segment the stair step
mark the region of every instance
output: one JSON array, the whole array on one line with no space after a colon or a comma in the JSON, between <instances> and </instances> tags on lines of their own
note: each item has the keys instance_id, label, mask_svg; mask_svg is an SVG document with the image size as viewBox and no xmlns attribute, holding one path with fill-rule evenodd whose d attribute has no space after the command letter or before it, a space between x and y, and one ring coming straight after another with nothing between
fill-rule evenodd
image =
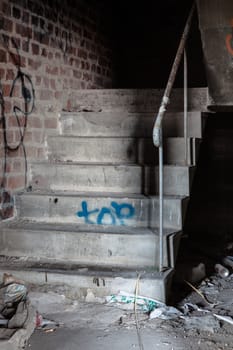
<instances>
[{"instance_id":1,"label":"stair step","mask_svg":"<svg viewBox=\"0 0 233 350\"><path fill-rule=\"evenodd\" d=\"M141 112L149 111L155 113L158 111L161 103L164 91L163 89L100 89L92 90L85 89L87 90L76 90L71 95L71 100L78 101L72 106L72 110L78 111L83 110L96 111L100 110L105 111L125 111L136 112L143 111ZM204 110L208 104L208 88L188 88L188 106L189 110ZM175 111L183 111L183 89L174 89L171 98L171 102L168 109Z\"/></svg>"},{"instance_id":2,"label":"stair step","mask_svg":"<svg viewBox=\"0 0 233 350\"><path fill-rule=\"evenodd\" d=\"M122 192L123 189L125 193L147 193L154 194L158 193L159 184L158 177L158 167L144 167L137 165L88 164L80 163L50 163L43 162L32 164L31 168L32 176L31 184L33 189L40 189L72 191L107 192ZM168 165L164 167L164 195L177 195L184 196L189 195L192 181L194 167L184 166L178 166Z\"/></svg>"},{"instance_id":3,"label":"stair step","mask_svg":"<svg viewBox=\"0 0 233 350\"><path fill-rule=\"evenodd\" d=\"M86 137L152 137L152 132L155 119L155 113L137 113L117 112L111 111L109 112L94 112L62 113L60 119L61 134L68 135ZM173 112L174 113L166 113L163 122L163 131L165 137L184 137L184 116L182 111L177 113ZM201 138L204 124L202 113L198 111L188 112L188 137Z\"/></svg>"},{"instance_id":4,"label":"stair step","mask_svg":"<svg viewBox=\"0 0 233 350\"><path fill-rule=\"evenodd\" d=\"M152 138L100 137L84 137L62 136L50 136L48 139L48 156L49 160L54 161L79 162L102 163L115 163L128 164L132 163L145 164L158 164L158 150L153 144ZM168 138L164 140L165 154L165 163L170 164L185 164L185 142L184 138ZM189 164L195 164L199 148L200 139L187 139L187 159Z\"/></svg>"},{"instance_id":5,"label":"stair step","mask_svg":"<svg viewBox=\"0 0 233 350\"><path fill-rule=\"evenodd\" d=\"M11 257L11 259L1 257L0 277L1 281L4 273L9 273L26 282L31 284L52 286L65 285L69 291L69 295L78 297L83 300L87 295L89 290L97 297L104 297L117 294L121 291L135 295L136 284L139 286L139 295L154 299L166 303L168 299L168 294L173 274L173 269L168 269L161 273L151 270L138 269L136 270L123 268L119 269L109 269L99 268L95 266L77 266L67 265L66 269L63 263L61 267L55 264L42 264L37 258L37 261L24 260Z\"/></svg>"},{"instance_id":6,"label":"stair step","mask_svg":"<svg viewBox=\"0 0 233 350\"><path fill-rule=\"evenodd\" d=\"M3 224L0 233L0 255L18 257L26 257L30 258L37 257L44 262L72 263L89 265L114 267L135 268L149 267L158 268L159 264L159 237L158 230L153 230L138 228L134 228L119 226L115 227L111 226L82 225L60 224L49 224L18 220L10 223ZM178 239L180 238L180 232L167 229L164 232L164 266L171 266L170 258L171 254L166 248L169 238L177 235Z\"/></svg>"},{"instance_id":7,"label":"stair step","mask_svg":"<svg viewBox=\"0 0 233 350\"><path fill-rule=\"evenodd\" d=\"M19 217L39 222L69 223L78 224L90 223L102 225L111 225L116 226L123 225L137 227L158 227L159 223L159 201L158 197L147 197L140 195L135 196L122 194L106 193L107 194L99 193L65 193L61 192L55 193L50 193L46 192L42 193L33 192L22 194L16 198L17 213ZM181 229L183 224L183 220L188 201L188 197L164 197L164 227L167 228Z\"/></svg>"}]
</instances>

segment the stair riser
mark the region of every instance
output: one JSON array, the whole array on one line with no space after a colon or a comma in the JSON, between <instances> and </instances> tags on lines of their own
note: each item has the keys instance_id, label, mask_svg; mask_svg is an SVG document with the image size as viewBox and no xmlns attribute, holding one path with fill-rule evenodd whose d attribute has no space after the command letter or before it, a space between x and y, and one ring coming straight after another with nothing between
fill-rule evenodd
<instances>
[{"instance_id":1,"label":"stair riser","mask_svg":"<svg viewBox=\"0 0 233 350\"><path fill-rule=\"evenodd\" d=\"M157 113L160 106L164 91L156 89L142 89L138 90L134 89L109 89L107 90L84 90L86 91L79 90L71 94L72 100L76 100L77 102L74 106L74 110L91 110L95 111L99 110L106 111L110 111L115 110L136 112L140 111L144 112L149 111ZM188 99L188 106L190 110L201 110L205 109L208 103L207 100L207 88L190 88L188 91L189 98ZM183 89L175 89L173 92L169 109L174 110L183 111Z\"/></svg>"},{"instance_id":2,"label":"stair riser","mask_svg":"<svg viewBox=\"0 0 233 350\"><path fill-rule=\"evenodd\" d=\"M88 292L92 292L97 297L101 297L101 298L119 293L119 289L127 293L134 294L135 292L135 287L138 282L138 275L135 273L130 273L129 276L124 276L120 271L118 276L106 276L101 270L94 273L80 274L53 271L49 270L45 271L40 271L24 269L15 269L12 267L2 268L0 270L0 276L2 281L3 274L6 273L11 274L24 281L30 284L55 286L60 285L65 285L67 288L69 298L73 297L76 301L79 297L82 301L87 296ZM140 279L140 295L154 299L167 304L168 298L168 294L172 280L173 274L172 270L167 270L162 276L158 275L145 278L143 274Z\"/></svg>"},{"instance_id":3,"label":"stair riser","mask_svg":"<svg viewBox=\"0 0 233 350\"><path fill-rule=\"evenodd\" d=\"M95 113L85 112L62 114L60 120L61 130L61 134L85 137L152 137L152 132L155 118L155 114L147 114L110 112L103 112ZM163 122L163 128L164 136L169 137L184 137L184 120L183 113L166 113ZM202 138L203 121L200 112L189 112L188 119L188 137Z\"/></svg>"},{"instance_id":4,"label":"stair riser","mask_svg":"<svg viewBox=\"0 0 233 350\"><path fill-rule=\"evenodd\" d=\"M76 232L36 231L32 232L29 230L11 230L6 228L2 230L0 240L1 244L0 253L1 255L18 257L39 258L43 261L71 263L89 265L130 268L154 267L159 268L159 240L158 236L151 234L139 234L135 235L129 234L119 234ZM167 250L164 253L164 266L168 266L168 261Z\"/></svg>"},{"instance_id":5,"label":"stair riser","mask_svg":"<svg viewBox=\"0 0 233 350\"><path fill-rule=\"evenodd\" d=\"M32 165L32 179L31 184L33 189L63 190L85 192L110 192L139 193L154 194L158 193L159 186L158 167L149 167L131 166L97 165L57 164L36 163ZM192 178L193 168L174 166L164 166L164 195L180 195L184 196L189 195L191 182Z\"/></svg>"},{"instance_id":6,"label":"stair riser","mask_svg":"<svg viewBox=\"0 0 233 350\"><path fill-rule=\"evenodd\" d=\"M92 138L64 137L60 136L58 137L50 137L48 140L48 159L54 161L79 162L96 162L130 164L130 163L149 164L158 164L158 149L153 144L152 138L148 139L118 138ZM185 143L183 138L171 138L164 140L165 156L165 164L185 164ZM187 155L188 165L192 162L196 163L196 158L198 151L198 140L188 139L187 142Z\"/></svg>"},{"instance_id":7,"label":"stair riser","mask_svg":"<svg viewBox=\"0 0 233 350\"><path fill-rule=\"evenodd\" d=\"M33 195L21 195L17 200L18 215L22 218L39 222L46 222L78 224L91 223L98 225L121 225L137 227L158 227L159 223L159 206L158 199L142 199L122 198L84 197L47 196ZM187 199L164 199L164 227L167 228L181 229L185 210L187 203ZM110 204L116 202L120 213ZM82 208L86 205L88 213ZM102 215L107 210L107 214ZM94 213L88 214L94 210Z\"/></svg>"}]
</instances>

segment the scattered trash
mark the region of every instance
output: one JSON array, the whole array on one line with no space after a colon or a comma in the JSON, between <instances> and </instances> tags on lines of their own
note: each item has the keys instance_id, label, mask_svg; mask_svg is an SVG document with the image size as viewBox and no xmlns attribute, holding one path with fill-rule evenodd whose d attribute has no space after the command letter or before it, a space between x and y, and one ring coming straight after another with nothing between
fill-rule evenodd
<instances>
[{"instance_id":1,"label":"scattered trash","mask_svg":"<svg viewBox=\"0 0 233 350\"><path fill-rule=\"evenodd\" d=\"M218 275L223 278L225 278L229 276L229 270L220 264L216 264L215 266L215 270Z\"/></svg>"},{"instance_id":2,"label":"scattered trash","mask_svg":"<svg viewBox=\"0 0 233 350\"><path fill-rule=\"evenodd\" d=\"M233 256L226 256L222 261L224 265L228 266L229 267L233 268Z\"/></svg>"},{"instance_id":3,"label":"scattered trash","mask_svg":"<svg viewBox=\"0 0 233 350\"><path fill-rule=\"evenodd\" d=\"M165 306L165 304L161 302L154 299L149 298L141 296L135 296L134 294L130 294L126 292L121 291L119 294L114 294L106 297L106 301L109 303L112 303L125 304L129 305L131 309L133 309L135 304L136 303L140 310L144 312L150 312L159 307L161 307Z\"/></svg>"},{"instance_id":4,"label":"scattered trash","mask_svg":"<svg viewBox=\"0 0 233 350\"><path fill-rule=\"evenodd\" d=\"M161 307L159 307L154 310L150 313L150 319L159 318L164 320L168 320L176 318L182 315L182 313L177 309L173 307L165 306Z\"/></svg>"},{"instance_id":5,"label":"scattered trash","mask_svg":"<svg viewBox=\"0 0 233 350\"><path fill-rule=\"evenodd\" d=\"M52 330L53 332L58 326L59 328L59 323L56 322L48 319L43 318L43 317L37 310L36 317L36 328L38 329L42 329L46 331L47 332Z\"/></svg>"},{"instance_id":6,"label":"scattered trash","mask_svg":"<svg viewBox=\"0 0 233 350\"><path fill-rule=\"evenodd\" d=\"M233 319L231 317L227 316L223 316L215 314L213 314L216 318L222 321L224 321L232 325L233 325Z\"/></svg>"},{"instance_id":7,"label":"scattered trash","mask_svg":"<svg viewBox=\"0 0 233 350\"><path fill-rule=\"evenodd\" d=\"M208 311L203 309L194 304L190 303L185 303L180 309L182 310L183 314L183 315L187 315L192 313L196 311L199 312L203 312L205 313L210 311Z\"/></svg>"}]
</instances>

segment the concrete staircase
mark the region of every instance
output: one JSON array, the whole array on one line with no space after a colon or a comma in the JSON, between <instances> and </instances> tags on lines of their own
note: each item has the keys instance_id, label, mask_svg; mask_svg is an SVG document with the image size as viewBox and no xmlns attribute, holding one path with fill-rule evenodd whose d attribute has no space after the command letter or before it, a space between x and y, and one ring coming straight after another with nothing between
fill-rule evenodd
<instances>
[{"instance_id":1,"label":"concrete staircase","mask_svg":"<svg viewBox=\"0 0 233 350\"><path fill-rule=\"evenodd\" d=\"M188 165L185 161L183 130L182 90L175 90L173 94L173 102L164 120L165 168L164 172L165 194L164 266L168 268L162 273L158 273L159 257L159 246L158 223L159 219L157 151L152 144L152 131L155 114L161 101L162 92L157 90L90 90L77 92L75 96L77 103L75 111L63 112L60 116L60 135L49 136L47 140L48 160L31 164L31 176L29 190L16 197L17 215L13 221L5 223L2 227L0 236L2 261L2 269L16 271L18 276L35 283L65 283L79 289L85 296L89 288L97 297L121 291L133 293L139 276L140 294L161 300L166 301L173 271L184 219L193 178L203 126L203 113L207 104L207 89L189 89L188 137Z\"/></svg>"}]
</instances>

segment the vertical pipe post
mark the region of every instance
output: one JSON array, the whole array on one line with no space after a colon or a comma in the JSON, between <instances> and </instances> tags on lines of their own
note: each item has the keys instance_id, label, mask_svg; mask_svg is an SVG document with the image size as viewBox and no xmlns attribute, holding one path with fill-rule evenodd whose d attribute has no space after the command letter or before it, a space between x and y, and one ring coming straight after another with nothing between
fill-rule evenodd
<instances>
[{"instance_id":1,"label":"vertical pipe post","mask_svg":"<svg viewBox=\"0 0 233 350\"><path fill-rule=\"evenodd\" d=\"M187 54L185 48L184 50L184 134L185 152L185 164L188 165L188 127L187 123L188 115L188 81L187 62Z\"/></svg>"},{"instance_id":2,"label":"vertical pipe post","mask_svg":"<svg viewBox=\"0 0 233 350\"><path fill-rule=\"evenodd\" d=\"M163 228L164 224L163 221L164 213L164 209L163 182L163 148L162 131L162 127L160 131L161 133L161 142L159 148L159 204L159 253L159 271L162 272L163 270L163 260L164 256L163 245Z\"/></svg>"}]
</instances>

